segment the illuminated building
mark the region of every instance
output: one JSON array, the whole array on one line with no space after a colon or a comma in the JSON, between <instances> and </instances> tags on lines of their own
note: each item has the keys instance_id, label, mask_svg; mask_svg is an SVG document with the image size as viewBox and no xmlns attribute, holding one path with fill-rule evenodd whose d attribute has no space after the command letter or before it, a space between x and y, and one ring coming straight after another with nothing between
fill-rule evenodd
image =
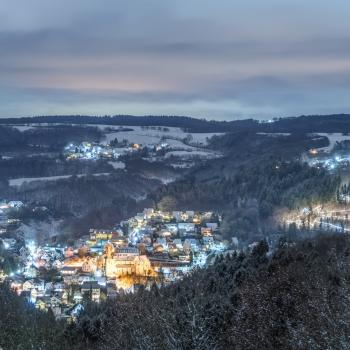
<instances>
[{"instance_id":1,"label":"illuminated building","mask_svg":"<svg viewBox=\"0 0 350 350\"><path fill-rule=\"evenodd\" d=\"M212 236L212 229L207 227L201 227L201 235L204 236Z\"/></svg>"},{"instance_id":2,"label":"illuminated building","mask_svg":"<svg viewBox=\"0 0 350 350\"><path fill-rule=\"evenodd\" d=\"M128 275L143 276L151 276L155 274L151 266L150 260L144 255L139 255L139 250L135 248L123 248L121 249L117 249L113 255L107 255L106 262L106 276L109 278L124 276Z\"/></svg>"},{"instance_id":3,"label":"illuminated building","mask_svg":"<svg viewBox=\"0 0 350 350\"><path fill-rule=\"evenodd\" d=\"M91 229L90 232L90 240L102 240L106 241L111 240L114 236L118 236L118 232L111 230L105 230Z\"/></svg>"}]
</instances>

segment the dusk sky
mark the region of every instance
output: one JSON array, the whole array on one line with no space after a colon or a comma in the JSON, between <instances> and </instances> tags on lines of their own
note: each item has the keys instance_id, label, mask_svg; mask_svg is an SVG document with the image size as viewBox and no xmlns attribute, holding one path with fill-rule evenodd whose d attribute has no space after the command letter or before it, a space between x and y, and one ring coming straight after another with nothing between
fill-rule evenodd
<instances>
[{"instance_id":1,"label":"dusk sky","mask_svg":"<svg viewBox=\"0 0 350 350\"><path fill-rule=\"evenodd\" d=\"M0 117L57 114L131 114L144 115L148 114L185 115L212 119L265 118L305 114L350 113L350 2L346 0L325 1L321 0L209 0L126 0L0 0Z\"/></svg>"}]
</instances>

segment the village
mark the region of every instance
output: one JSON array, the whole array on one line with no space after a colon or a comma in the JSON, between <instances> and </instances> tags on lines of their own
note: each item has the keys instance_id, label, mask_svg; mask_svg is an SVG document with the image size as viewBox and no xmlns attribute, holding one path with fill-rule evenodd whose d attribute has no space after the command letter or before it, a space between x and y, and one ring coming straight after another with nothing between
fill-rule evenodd
<instances>
[{"instance_id":1,"label":"village","mask_svg":"<svg viewBox=\"0 0 350 350\"><path fill-rule=\"evenodd\" d=\"M182 278L192 271L214 261L216 255L229 250L229 242L225 241L220 234L221 217L211 212L177 211L165 212L149 208L129 219L121 222L112 229L90 229L89 234L75 241L74 246L65 246L58 244L47 244L39 247L34 241L24 241L22 244L15 239L1 238L3 256L11 256L17 263L15 271L0 271L0 281L9 283L12 289L24 297L36 308L46 311L51 310L57 319L75 320L86 301L100 302L109 298L115 298L118 293L134 293L140 288L150 289L153 285L166 286Z\"/></svg>"},{"instance_id":2,"label":"village","mask_svg":"<svg viewBox=\"0 0 350 350\"><path fill-rule=\"evenodd\" d=\"M94 142L70 143L64 148L63 153L67 160L105 160L110 162L114 167L121 168L123 163L116 163L116 161L123 161L127 157L133 157L138 156L150 162L163 162L176 168L185 168L193 166L195 160L206 160L221 157L220 153L207 148L208 140L215 134L205 133L187 134L180 129L172 128L150 127L138 127L128 128L120 127L116 129L109 126L101 129L105 134L105 139L100 142Z\"/></svg>"},{"instance_id":3,"label":"village","mask_svg":"<svg viewBox=\"0 0 350 350\"><path fill-rule=\"evenodd\" d=\"M8 214L10 212L9 211L18 209L22 208L25 204L21 201L15 200L8 201L0 199L0 237L7 232L8 228L9 227L14 224L18 223L19 221L18 219L10 218ZM10 243L5 241L5 245L9 244Z\"/></svg>"},{"instance_id":4,"label":"village","mask_svg":"<svg viewBox=\"0 0 350 350\"><path fill-rule=\"evenodd\" d=\"M281 213L279 219L281 225L285 225L288 227L294 227L300 230L315 230L313 231L321 230L338 233L346 233L350 232L350 219L349 221L350 210L346 204L334 203L325 203L317 205L306 207L299 209L292 210Z\"/></svg>"},{"instance_id":5,"label":"village","mask_svg":"<svg viewBox=\"0 0 350 350\"><path fill-rule=\"evenodd\" d=\"M157 144L149 144L144 147L140 144L136 143L129 143L125 140L121 141L123 142L118 142L106 144L86 142L82 142L81 144L77 144L71 143L65 147L64 152L67 160L74 160L78 159L89 160L96 160L100 159L111 160L118 160L121 156L130 155L138 151L144 150L143 151L144 154L156 156L159 152L165 149L170 145L164 142Z\"/></svg>"},{"instance_id":6,"label":"village","mask_svg":"<svg viewBox=\"0 0 350 350\"><path fill-rule=\"evenodd\" d=\"M350 166L350 158L348 154L342 154L338 153L333 155L329 155L328 153L323 152L319 152L315 149L311 149L309 152L309 156L307 159L308 165L319 168L324 168L329 171L333 173L340 170L348 170Z\"/></svg>"}]
</instances>

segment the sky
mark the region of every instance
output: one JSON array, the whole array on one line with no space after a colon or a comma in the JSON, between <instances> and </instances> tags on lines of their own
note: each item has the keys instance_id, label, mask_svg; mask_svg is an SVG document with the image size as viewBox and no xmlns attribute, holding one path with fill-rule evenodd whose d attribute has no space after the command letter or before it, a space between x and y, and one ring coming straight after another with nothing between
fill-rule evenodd
<instances>
[{"instance_id":1,"label":"sky","mask_svg":"<svg viewBox=\"0 0 350 350\"><path fill-rule=\"evenodd\" d=\"M342 0L170 0L0 0L0 117L70 114L106 115L123 114L148 115L182 115L221 120L251 118L264 119L305 114L350 113L350 1Z\"/></svg>"}]
</instances>

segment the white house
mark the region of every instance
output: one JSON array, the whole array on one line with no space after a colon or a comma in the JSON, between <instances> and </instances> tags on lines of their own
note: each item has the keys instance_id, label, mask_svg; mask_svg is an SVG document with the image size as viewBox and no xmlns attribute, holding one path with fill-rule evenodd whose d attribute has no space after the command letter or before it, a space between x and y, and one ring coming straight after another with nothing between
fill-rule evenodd
<instances>
[{"instance_id":1,"label":"white house","mask_svg":"<svg viewBox=\"0 0 350 350\"><path fill-rule=\"evenodd\" d=\"M190 239L186 239L183 245L184 250L190 250L194 252L198 252L200 247L199 248L198 240L196 239L188 238Z\"/></svg>"},{"instance_id":2,"label":"white house","mask_svg":"<svg viewBox=\"0 0 350 350\"><path fill-rule=\"evenodd\" d=\"M180 211L174 211L173 210L172 215L176 220L177 221L181 221L182 219L182 212Z\"/></svg>"},{"instance_id":3,"label":"white house","mask_svg":"<svg viewBox=\"0 0 350 350\"><path fill-rule=\"evenodd\" d=\"M179 231L186 233L193 232L195 229L195 224L193 223L179 223L178 226Z\"/></svg>"},{"instance_id":4,"label":"white house","mask_svg":"<svg viewBox=\"0 0 350 350\"><path fill-rule=\"evenodd\" d=\"M20 208L24 206L24 203L21 201L10 201L9 203L8 201L8 206L12 208Z\"/></svg>"}]
</instances>

